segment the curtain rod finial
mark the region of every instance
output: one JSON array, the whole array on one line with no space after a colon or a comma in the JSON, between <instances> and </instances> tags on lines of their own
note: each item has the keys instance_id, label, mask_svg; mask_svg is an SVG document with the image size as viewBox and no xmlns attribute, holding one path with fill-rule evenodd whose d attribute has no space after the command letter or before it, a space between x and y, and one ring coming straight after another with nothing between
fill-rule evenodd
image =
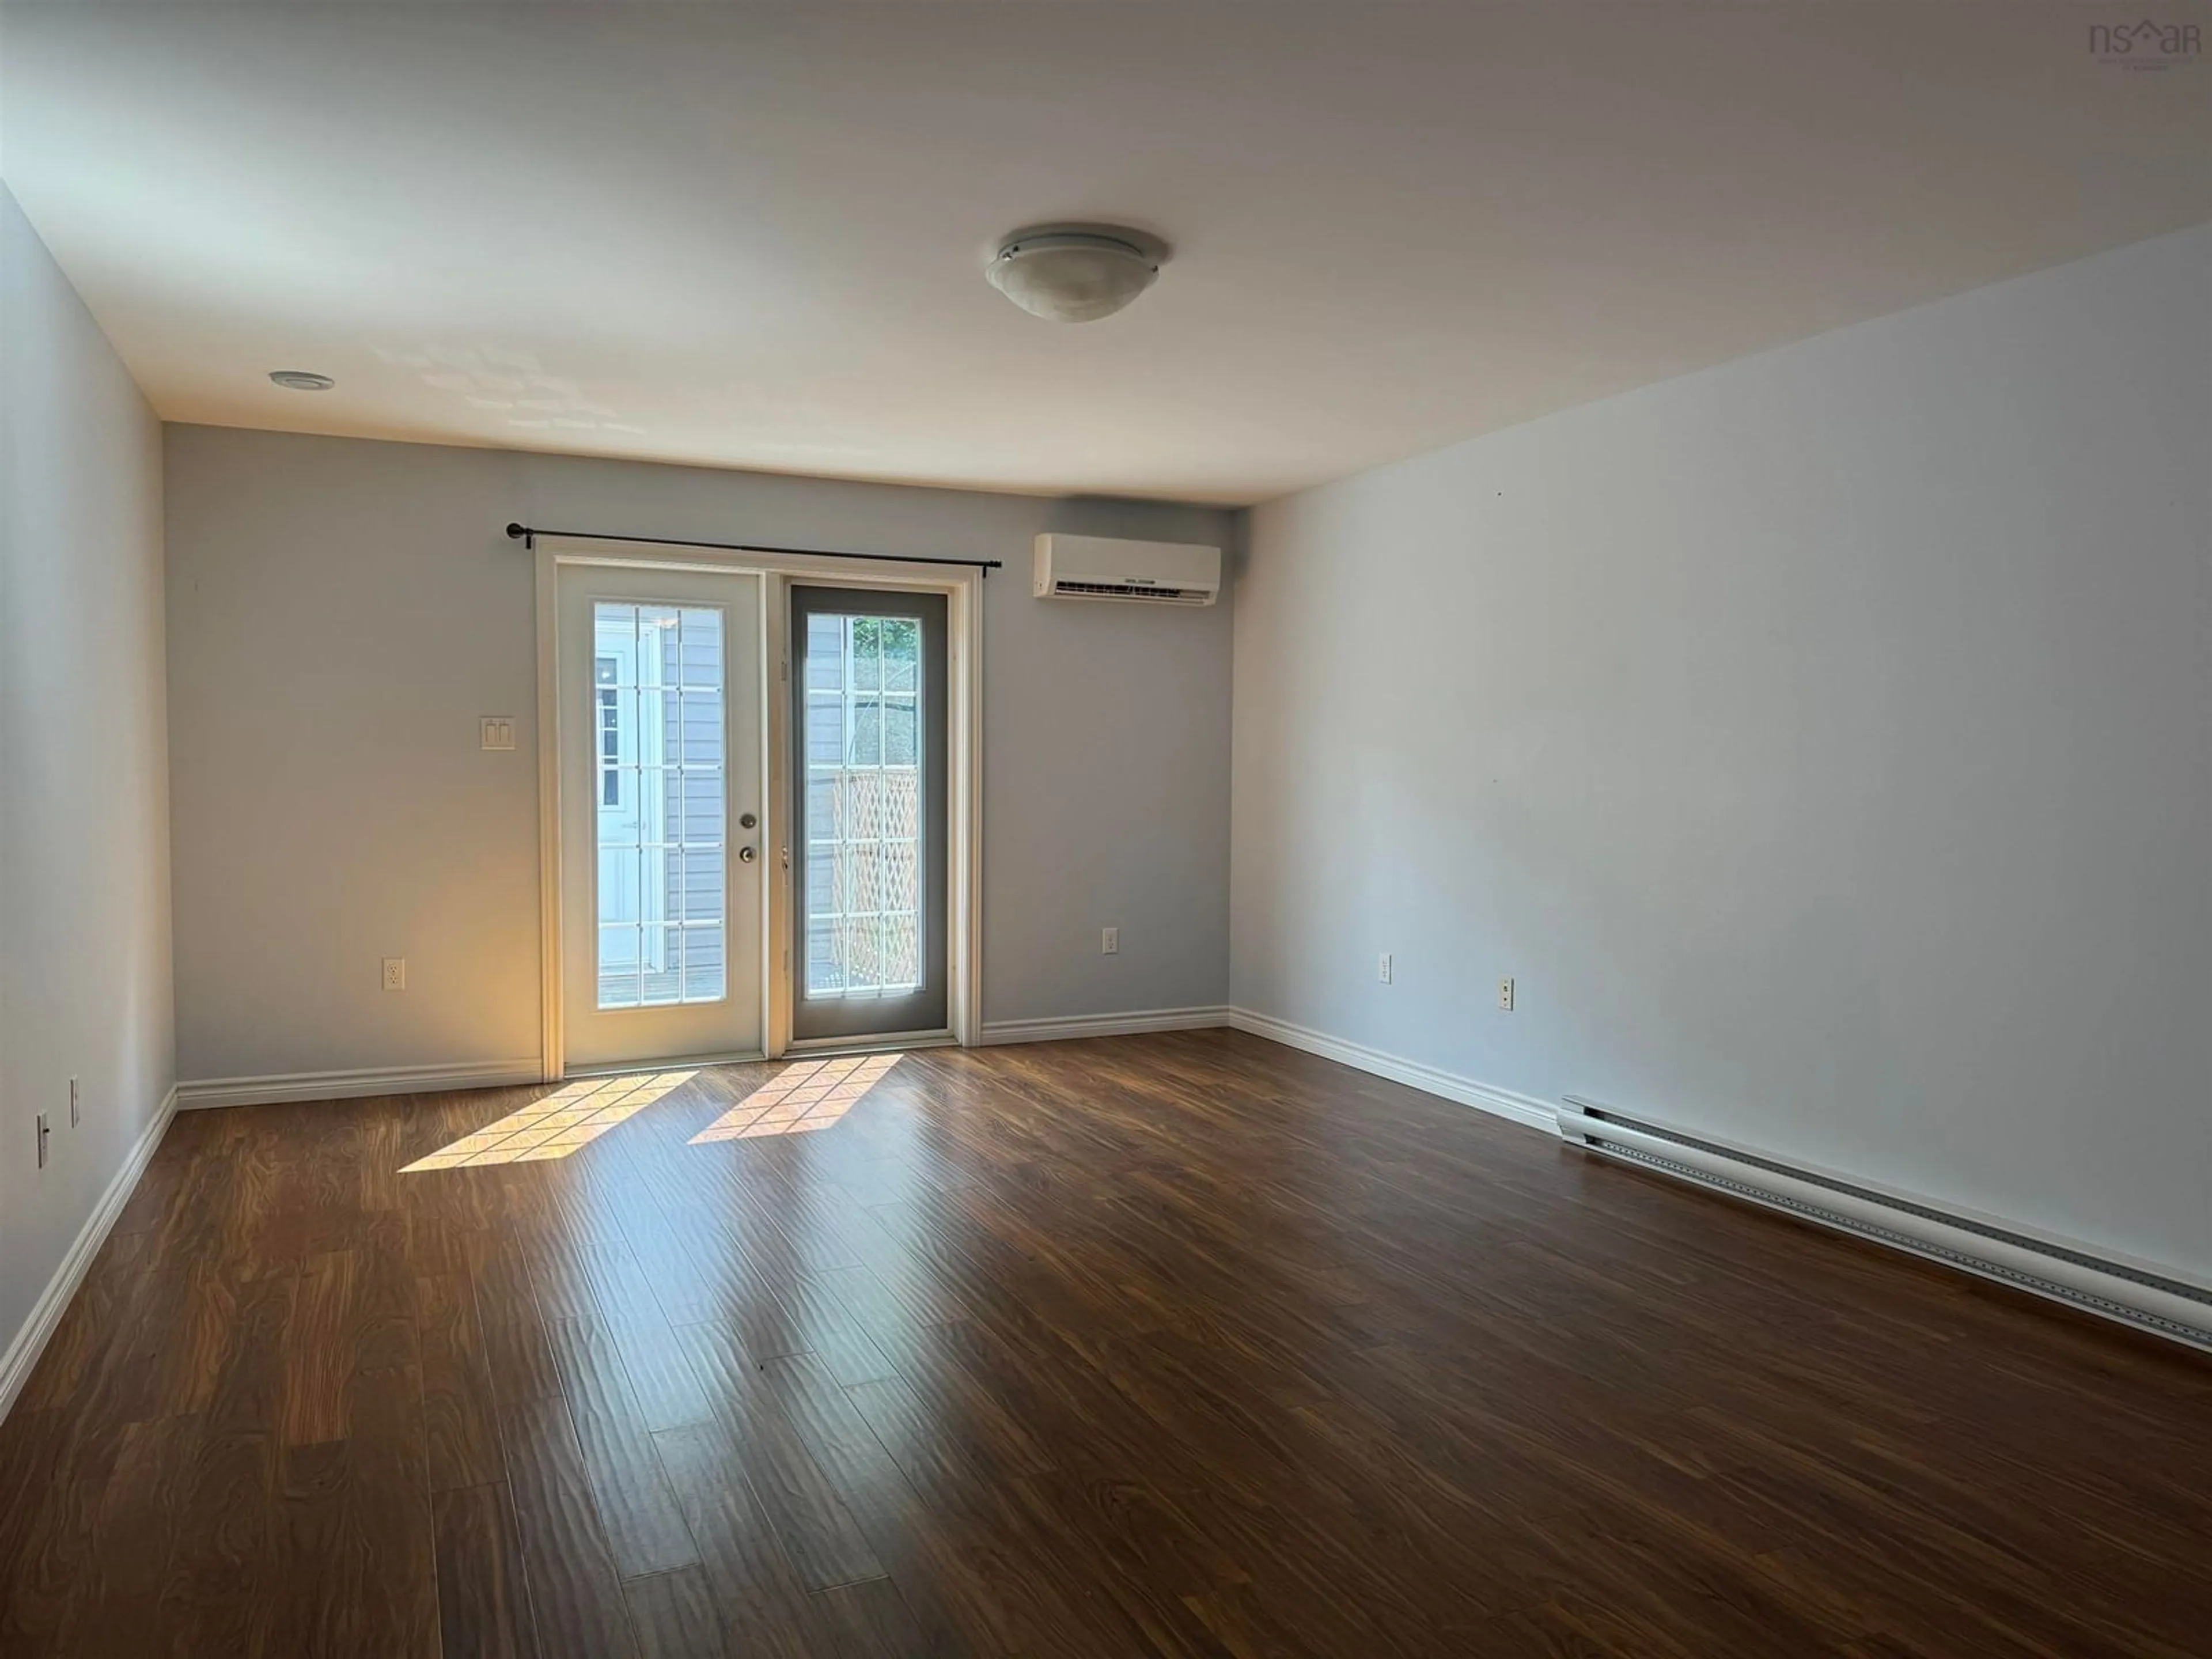
<instances>
[{"instance_id":1,"label":"curtain rod finial","mask_svg":"<svg viewBox=\"0 0 2212 1659\"><path fill-rule=\"evenodd\" d=\"M518 522L510 522L506 527L506 535L511 539L522 539L529 533L526 526Z\"/></svg>"}]
</instances>

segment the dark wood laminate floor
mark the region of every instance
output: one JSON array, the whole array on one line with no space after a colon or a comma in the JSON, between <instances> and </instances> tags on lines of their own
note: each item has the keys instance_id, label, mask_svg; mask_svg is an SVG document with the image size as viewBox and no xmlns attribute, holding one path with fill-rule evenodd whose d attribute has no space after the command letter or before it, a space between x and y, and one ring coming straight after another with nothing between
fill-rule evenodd
<instances>
[{"instance_id":1,"label":"dark wood laminate floor","mask_svg":"<svg viewBox=\"0 0 2212 1659\"><path fill-rule=\"evenodd\" d=\"M563 1095L530 1090L195 1113L179 1117L0 1435L0 1651L9 1655L2203 1655L2212 1650L2212 1368L2191 1356L1966 1279L1571 1153L1535 1133L1249 1036L1208 1032L908 1057L873 1079L742 1066Z\"/></svg>"}]
</instances>

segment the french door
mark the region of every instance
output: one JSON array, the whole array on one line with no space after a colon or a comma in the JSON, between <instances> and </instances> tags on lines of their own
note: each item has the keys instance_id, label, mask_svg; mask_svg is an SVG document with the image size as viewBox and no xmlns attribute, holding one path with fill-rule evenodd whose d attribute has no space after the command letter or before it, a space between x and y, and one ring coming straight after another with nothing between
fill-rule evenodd
<instances>
[{"instance_id":1,"label":"french door","mask_svg":"<svg viewBox=\"0 0 2212 1659\"><path fill-rule=\"evenodd\" d=\"M799 1042L932 1034L948 1029L947 831L948 778L947 601L944 594L793 585L789 592L793 782L787 854L792 873L792 1039Z\"/></svg>"},{"instance_id":2,"label":"french door","mask_svg":"<svg viewBox=\"0 0 2212 1659\"><path fill-rule=\"evenodd\" d=\"M557 574L562 998L565 1064L571 1072L757 1053L762 1049L763 811L761 579L758 574L563 563Z\"/></svg>"}]
</instances>

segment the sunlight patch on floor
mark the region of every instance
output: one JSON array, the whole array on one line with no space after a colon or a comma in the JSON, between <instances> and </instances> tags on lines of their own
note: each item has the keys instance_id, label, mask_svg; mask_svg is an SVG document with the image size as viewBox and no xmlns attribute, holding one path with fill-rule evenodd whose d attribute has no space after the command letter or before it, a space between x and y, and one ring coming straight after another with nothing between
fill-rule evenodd
<instances>
[{"instance_id":1,"label":"sunlight patch on floor","mask_svg":"<svg viewBox=\"0 0 2212 1659\"><path fill-rule=\"evenodd\" d=\"M693 1079L695 1071L576 1080L403 1168L404 1173L563 1158Z\"/></svg>"},{"instance_id":2,"label":"sunlight patch on floor","mask_svg":"<svg viewBox=\"0 0 2212 1659\"><path fill-rule=\"evenodd\" d=\"M810 1132L830 1127L898 1062L897 1054L796 1062L787 1067L691 1139L692 1145Z\"/></svg>"}]
</instances>

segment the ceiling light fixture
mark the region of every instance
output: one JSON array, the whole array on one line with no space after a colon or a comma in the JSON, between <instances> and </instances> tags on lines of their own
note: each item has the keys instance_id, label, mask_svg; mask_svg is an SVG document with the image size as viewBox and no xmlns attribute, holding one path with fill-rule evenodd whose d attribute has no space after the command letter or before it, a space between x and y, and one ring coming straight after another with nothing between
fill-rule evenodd
<instances>
[{"instance_id":1,"label":"ceiling light fixture","mask_svg":"<svg viewBox=\"0 0 2212 1659\"><path fill-rule=\"evenodd\" d=\"M313 372L291 369L271 371L268 377L275 385L286 389L304 392L319 392L331 390L337 384L332 377Z\"/></svg>"},{"instance_id":2,"label":"ceiling light fixture","mask_svg":"<svg viewBox=\"0 0 2212 1659\"><path fill-rule=\"evenodd\" d=\"M1013 302L1032 314L1053 321L1079 323L1105 318L1124 308L1152 284L1169 252L1164 244L1138 231L1115 226L1053 225L1030 228L1006 239L985 270L988 280Z\"/></svg>"}]
</instances>

